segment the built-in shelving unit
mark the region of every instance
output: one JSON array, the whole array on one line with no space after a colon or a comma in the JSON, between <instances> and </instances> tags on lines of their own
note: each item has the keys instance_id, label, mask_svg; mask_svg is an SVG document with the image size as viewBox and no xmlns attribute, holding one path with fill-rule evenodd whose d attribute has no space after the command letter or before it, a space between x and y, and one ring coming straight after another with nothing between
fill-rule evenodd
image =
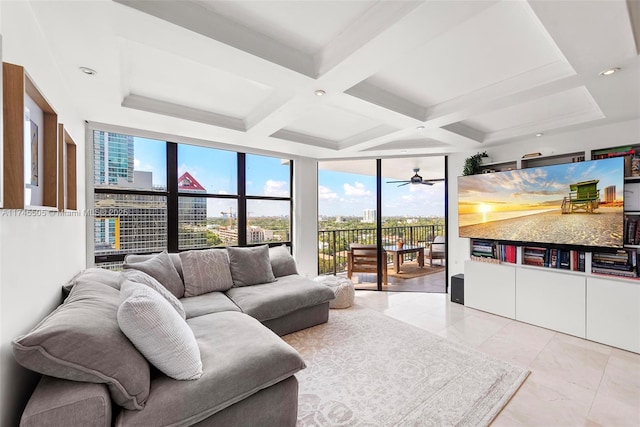
<instances>
[{"instance_id":1,"label":"built-in shelving unit","mask_svg":"<svg viewBox=\"0 0 640 427\"><path fill-rule=\"evenodd\" d=\"M599 252L555 245L514 245L483 239L470 239L470 260L465 262L465 304L471 307L572 335L640 353L640 282L637 278L637 255L640 245L640 146L626 146L587 152L577 152L550 156L521 159L516 162L521 168L538 167L608 157L625 156L625 182L624 186L625 240L624 248L618 251ZM515 162L506 162L484 167L493 171L509 170Z\"/></svg>"},{"instance_id":2,"label":"built-in shelving unit","mask_svg":"<svg viewBox=\"0 0 640 427\"><path fill-rule=\"evenodd\" d=\"M39 208L58 208L58 115L39 90L22 66L7 63L3 63L3 161L3 208L10 209ZM31 141L24 141L28 125L29 131ZM25 173L25 164L31 164L31 173ZM25 146L30 152L26 153ZM29 158L25 159L27 153Z\"/></svg>"},{"instance_id":3,"label":"built-in shelving unit","mask_svg":"<svg viewBox=\"0 0 640 427\"><path fill-rule=\"evenodd\" d=\"M77 169L76 144L63 125L58 123L58 115L22 66L7 63L3 63L2 85L3 111L3 169L2 174L3 198L1 207L7 209L44 209L73 210L77 209Z\"/></svg>"},{"instance_id":4,"label":"built-in shelving unit","mask_svg":"<svg viewBox=\"0 0 640 427\"><path fill-rule=\"evenodd\" d=\"M59 124L59 163L58 194L58 205L61 210L77 210L77 174L76 145L73 139L66 130L63 124Z\"/></svg>"}]
</instances>

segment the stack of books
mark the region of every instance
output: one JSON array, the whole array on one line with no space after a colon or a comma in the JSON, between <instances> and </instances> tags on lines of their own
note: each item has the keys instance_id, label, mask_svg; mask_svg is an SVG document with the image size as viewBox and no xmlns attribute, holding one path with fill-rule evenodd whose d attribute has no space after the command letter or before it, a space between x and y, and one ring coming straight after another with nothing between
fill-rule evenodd
<instances>
[{"instance_id":1,"label":"stack of books","mask_svg":"<svg viewBox=\"0 0 640 427\"><path fill-rule=\"evenodd\" d=\"M496 258L495 247L491 241L477 240L472 240L472 251L471 255L476 257L489 258Z\"/></svg>"},{"instance_id":2,"label":"stack of books","mask_svg":"<svg viewBox=\"0 0 640 427\"><path fill-rule=\"evenodd\" d=\"M622 250L614 253L600 253L594 252L592 255L592 273L596 273L620 276L625 277L637 277L636 259L637 255L636 251L626 251Z\"/></svg>"}]
</instances>

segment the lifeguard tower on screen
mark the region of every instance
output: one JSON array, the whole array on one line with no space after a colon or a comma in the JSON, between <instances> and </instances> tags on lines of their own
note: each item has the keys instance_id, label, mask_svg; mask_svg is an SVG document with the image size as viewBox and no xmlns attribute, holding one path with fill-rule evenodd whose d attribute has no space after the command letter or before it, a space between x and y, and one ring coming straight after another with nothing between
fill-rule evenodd
<instances>
[{"instance_id":1,"label":"lifeguard tower on screen","mask_svg":"<svg viewBox=\"0 0 640 427\"><path fill-rule=\"evenodd\" d=\"M562 204L562 214L569 214L578 211L584 211L588 213L593 213L599 207L600 199L600 190L597 189L598 180L590 180L588 181L583 181L572 184L570 184L570 191L569 196L564 196Z\"/></svg>"}]
</instances>

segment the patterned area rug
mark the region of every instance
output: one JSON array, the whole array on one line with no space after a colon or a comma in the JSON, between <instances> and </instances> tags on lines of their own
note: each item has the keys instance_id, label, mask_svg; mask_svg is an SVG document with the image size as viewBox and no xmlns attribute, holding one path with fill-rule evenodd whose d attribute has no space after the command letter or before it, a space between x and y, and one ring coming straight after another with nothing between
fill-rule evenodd
<instances>
[{"instance_id":1,"label":"patterned area rug","mask_svg":"<svg viewBox=\"0 0 640 427\"><path fill-rule=\"evenodd\" d=\"M451 342L418 328L363 307L355 306L345 310L331 310L328 323L288 335L283 338L301 353L308 367L296 375L299 381L298 426L486 426L491 422L525 380L529 372L466 347Z\"/></svg>"}]
</instances>

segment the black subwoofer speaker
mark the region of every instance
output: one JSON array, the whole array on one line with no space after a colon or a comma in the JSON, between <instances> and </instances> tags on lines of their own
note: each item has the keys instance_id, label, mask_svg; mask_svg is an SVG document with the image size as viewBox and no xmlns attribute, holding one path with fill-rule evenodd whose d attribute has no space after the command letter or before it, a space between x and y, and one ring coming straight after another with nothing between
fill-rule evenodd
<instances>
[{"instance_id":1,"label":"black subwoofer speaker","mask_svg":"<svg viewBox=\"0 0 640 427\"><path fill-rule=\"evenodd\" d=\"M450 293L451 297L451 301L464 305L464 274L458 274L451 277L451 288Z\"/></svg>"}]
</instances>

